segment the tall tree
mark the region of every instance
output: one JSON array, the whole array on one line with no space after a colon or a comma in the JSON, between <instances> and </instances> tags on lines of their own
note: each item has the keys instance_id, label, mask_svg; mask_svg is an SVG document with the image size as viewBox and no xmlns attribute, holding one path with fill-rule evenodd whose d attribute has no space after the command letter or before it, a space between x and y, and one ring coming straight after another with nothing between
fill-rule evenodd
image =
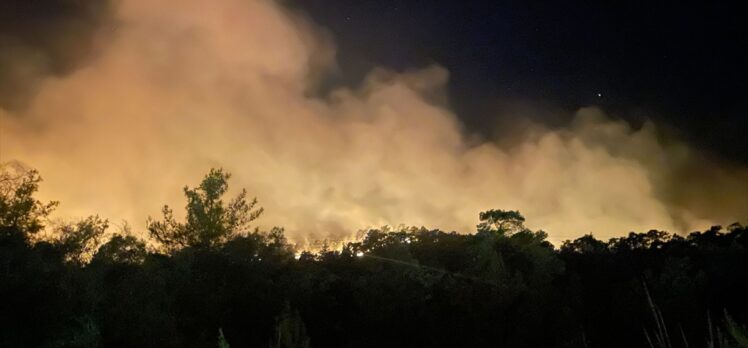
<instances>
[{"instance_id":1,"label":"tall tree","mask_svg":"<svg viewBox=\"0 0 748 348\"><path fill-rule=\"evenodd\" d=\"M518 211L502 210L498 209L496 210L492 209L479 214L480 223L477 226L478 232L491 232L501 234L511 234L527 230L524 225L525 219Z\"/></svg>"},{"instance_id":2,"label":"tall tree","mask_svg":"<svg viewBox=\"0 0 748 348\"><path fill-rule=\"evenodd\" d=\"M233 200L225 204L221 197L228 191L228 179L232 176L221 169L211 169L197 188L184 187L184 193L187 199L186 211L187 215L184 223L177 222L173 215L173 210L166 204L162 210L164 221L157 221L149 217L147 227L151 236L169 251L175 250L186 247L211 247L222 243L248 230L250 222L258 218L264 210L261 208L254 209L257 203L256 198L248 202L246 190L242 190Z\"/></svg>"}]
</instances>

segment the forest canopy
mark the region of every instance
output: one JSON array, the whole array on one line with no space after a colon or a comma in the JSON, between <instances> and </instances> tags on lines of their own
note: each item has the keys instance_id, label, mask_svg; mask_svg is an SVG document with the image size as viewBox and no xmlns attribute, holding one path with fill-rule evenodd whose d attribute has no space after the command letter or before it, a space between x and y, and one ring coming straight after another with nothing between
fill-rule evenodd
<instances>
[{"instance_id":1,"label":"forest canopy","mask_svg":"<svg viewBox=\"0 0 748 348\"><path fill-rule=\"evenodd\" d=\"M48 219L58 202L41 202L34 197L42 178L38 172L7 164L0 175L0 297L0 346L96 347L101 346L183 346L364 347L399 346L606 347L745 347L748 306L748 228L737 223L683 236L656 230L633 232L604 242L589 234L554 247L543 232L525 228L525 219L519 211L492 209L479 213L476 229L471 233L456 233L421 227L385 227L367 230L363 237L336 249L325 247L318 251L299 250L286 239L280 226L265 232L250 225L264 212L256 199L249 199L246 190L226 201L230 173L213 168L197 186L183 190L186 199L184 221L177 220L171 207L164 206L161 219L149 218L145 233L132 232L130 227L113 231L108 221L95 215L74 222L54 223Z\"/></svg>"}]
</instances>

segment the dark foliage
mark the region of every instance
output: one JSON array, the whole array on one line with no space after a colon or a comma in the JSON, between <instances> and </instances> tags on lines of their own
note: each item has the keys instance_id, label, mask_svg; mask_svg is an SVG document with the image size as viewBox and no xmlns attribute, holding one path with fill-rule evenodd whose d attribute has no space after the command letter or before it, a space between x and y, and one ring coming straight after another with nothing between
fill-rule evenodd
<instances>
[{"instance_id":1,"label":"dark foliage","mask_svg":"<svg viewBox=\"0 0 748 348\"><path fill-rule=\"evenodd\" d=\"M119 347L214 347L219 346L328 347L439 346L458 347L648 347L647 335L667 334L670 347L700 347L716 341L710 331L718 331L726 344L738 344L746 335L740 323L748 323L748 229L735 223L726 230L717 227L683 237L659 231L635 233L605 242L588 235L553 248L542 231L534 232L524 227L520 212L495 210L483 213L476 234L462 234L417 228L370 230L362 241L345 245L342 250L295 254L280 228L265 232L247 230L252 204L244 205L244 193L226 207L217 195L187 196L194 216L186 222L163 224L159 244L124 234L103 237L107 222L94 217L57 229L58 237L34 241L49 209L29 196L36 188L19 185L27 191L3 195L0 236L0 346ZM216 170L208 178L223 194L227 176ZM38 183L36 173L25 182Z\"/></svg>"}]
</instances>

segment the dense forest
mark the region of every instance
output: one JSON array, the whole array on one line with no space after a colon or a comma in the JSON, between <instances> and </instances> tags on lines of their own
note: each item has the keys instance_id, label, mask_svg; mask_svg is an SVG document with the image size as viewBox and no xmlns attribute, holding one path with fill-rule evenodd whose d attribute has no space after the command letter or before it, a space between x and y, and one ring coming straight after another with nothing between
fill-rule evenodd
<instances>
[{"instance_id":1,"label":"dense forest","mask_svg":"<svg viewBox=\"0 0 748 348\"><path fill-rule=\"evenodd\" d=\"M282 227L263 232L249 226L263 211L244 191L231 200L224 200L230 176L222 170L212 170L197 187L183 189L187 200L184 222L174 217L172 209L164 206L161 218L149 219L144 232L112 231L107 221L96 216L69 223L50 223L48 218L57 203L37 201L35 194L41 179L37 172L4 169L0 182L0 347L15 347L527 347L748 347L745 325L748 321L748 227L737 224L682 236L654 230L602 241L589 234L554 247L544 231L532 231L524 227L524 217L515 210L490 210L479 214L473 233L455 233L420 227L372 229L356 242L312 252L297 250L284 236Z\"/></svg>"}]
</instances>

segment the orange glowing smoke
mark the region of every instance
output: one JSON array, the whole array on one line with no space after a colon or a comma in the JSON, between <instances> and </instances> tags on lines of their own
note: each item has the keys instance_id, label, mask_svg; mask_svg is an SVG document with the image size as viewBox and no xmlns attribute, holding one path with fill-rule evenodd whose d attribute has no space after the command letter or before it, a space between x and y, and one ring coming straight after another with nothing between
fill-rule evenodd
<instances>
[{"instance_id":1,"label":"orange glowing smoke","mask_svg":"<svg viewBox=\"0 0 748 348\"><path fill-rule=\"evenodd\" d=\"M157 216L162 205L182 206L181 187L194 184L212 167L222 167L234 174L231 185L256 195L267 213L259 220L262 226L283 225L295 239L337 238L364 227L386 224L423 225L447 230L472 231L479 211L491 208L518 209L528 218L528 227L546 229L554 242L593 231L600 237L653 228L681 231L743 219L748 211L748 177L747 170L709 163L682 143L658 141L653 124L634 131L625 123L609 120L599 109L581 109L574 123L564 130L532 130L511 145L500 147L489 141L468 143L455 114L433 95L442 95L449 73L438 65L407 73L373 71L362 85L354 89L341 88L324 97L314 97L318 78L335 69L334 46L329 36L309 21L272 1L122 0L115 14L115 32L103 35L91 62L67 77L45 79L26 110L15 112L0 110L0 161L19 160L39 170L45 178L41 193L44 198L60 200L59 216L76 217L97 213L116 222L125 218L139 231L148 215Z\"/></svg>"}]
</instances>

